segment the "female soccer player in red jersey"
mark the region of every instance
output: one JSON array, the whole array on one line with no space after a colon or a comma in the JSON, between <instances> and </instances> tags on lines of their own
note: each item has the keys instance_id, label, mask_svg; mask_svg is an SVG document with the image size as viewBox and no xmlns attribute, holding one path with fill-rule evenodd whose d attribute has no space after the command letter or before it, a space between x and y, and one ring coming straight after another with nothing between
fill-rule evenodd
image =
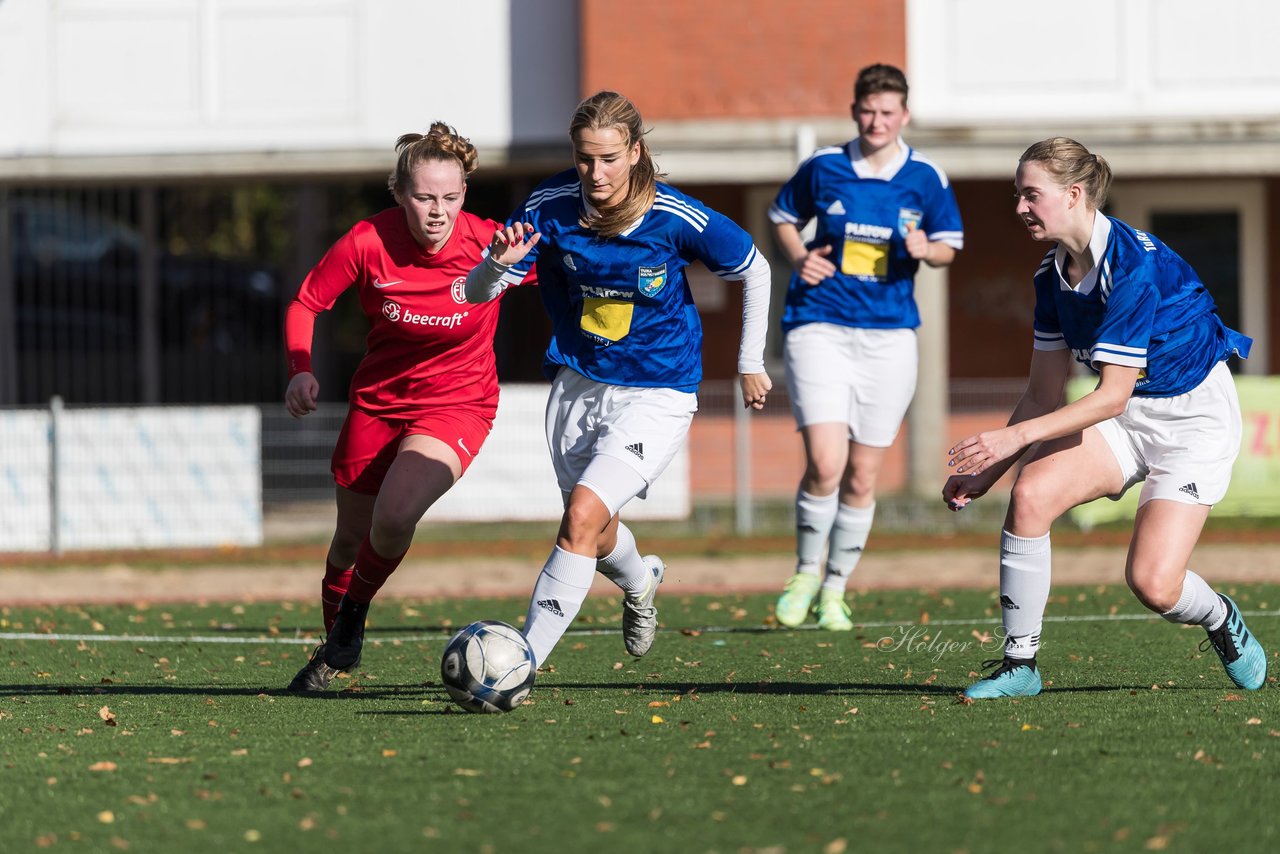
<instances>
[{"instance_id":1,"label":"female soccer player in red jersey","mask_svg":"<svg viewBox=\"0 0 1280 854\"><path fill-rule=\"evenodd\" d=\"M463 290L466 274L480 259L499 224L463 211L467 178L477 167L478 155L471 143L449 126L436 121L426 135L407 133L397 140L398 162L387 183L398 205L358 223L332 246L303 282L285 317L289 381L284 400L289 413L299 418L315 410L319 389L310 358L315 316L332 307L339 295L353 285L371 325L366 352L351 381L350 408L331 461L336 485L337 520L320 592L327 637L291 682L289 691L323 691L336 673L359 665L368 604L405 556L420 518L464 473L490 432L499 397L493 343L499 303L467 304Z\"/></svg>"}]
</instances>

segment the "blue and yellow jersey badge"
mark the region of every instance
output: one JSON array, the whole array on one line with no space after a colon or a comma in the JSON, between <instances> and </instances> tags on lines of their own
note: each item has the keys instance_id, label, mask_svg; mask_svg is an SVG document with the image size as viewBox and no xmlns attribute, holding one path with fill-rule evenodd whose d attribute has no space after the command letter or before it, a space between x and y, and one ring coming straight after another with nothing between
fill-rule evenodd
<instances>
[{"instance_id":1,"label":"blue and yellow jersey badge","mask_svg":"<svg viewBox=\"0 0 1280 854\"><path fill-rule=\"evenodd\" d=\"M923 215L922 211L905 208L900 208L898 214L898 231L901 237L905 239L908 234L919 227Z\"/></svg>"},{"instance_id":2,"label":"blue and yellow jersey badge","mask_svg":"<svg viewBox=\"0 0 1280 854\"><path fill-rule=\"evenodd\" d=\"M652 297L658 294L667 282L667 266L664 262L661 266L653 267L638 267L638 289L643 296Z\"/></svg>"}]
</instances>

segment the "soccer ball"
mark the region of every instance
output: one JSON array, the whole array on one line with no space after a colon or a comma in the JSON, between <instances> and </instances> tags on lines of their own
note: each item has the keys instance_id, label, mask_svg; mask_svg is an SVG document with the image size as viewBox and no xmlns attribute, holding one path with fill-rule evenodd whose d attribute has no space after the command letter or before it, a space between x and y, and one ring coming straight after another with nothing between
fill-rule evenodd
<instances>
[{"instance_id":1,"label":"soccer ball","mask_svg":"<svg viewBox=\"0 0 1280 854\"><path fill-rule=\"evenodd\" d=\"M451 698L464 709L471 712L492 713L508 712L519 706L528 695L534 682L536 671L532 652L524 636L514 627L501 621L485 620L472 623L455 634L446 646L441 663L442 681Z\"/></svg>"}]
</instances>

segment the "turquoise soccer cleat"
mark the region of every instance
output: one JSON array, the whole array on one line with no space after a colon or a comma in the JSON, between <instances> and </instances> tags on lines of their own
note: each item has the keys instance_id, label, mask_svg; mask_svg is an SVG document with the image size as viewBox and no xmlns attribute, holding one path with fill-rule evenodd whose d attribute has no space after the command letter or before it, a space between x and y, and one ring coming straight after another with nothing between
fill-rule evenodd
<instances>
[{"instance_id":1,"label":"turquoise soccer cleat","mask_svg":"<svg viewBox=\"0 0 1280 854\"><path fill-rule=\"evenodd\" d=\"M821 584L821 579L816 574L796 573L785 584L784 591L775 605L775 616L780 625L790 628L798 627L804 622L810 613Z\"/></svg>"},{"instance_id":2,"label":"turquoise soccer cleat","mask_svg":"<svg viewBox=\"0 0 1280 854\"><path fill-rule=\"evenodd\" d=\"M1248 690L1257 690L1265 683L1267 670L1266 654L1261 645L1246 626L1237 606L1231 598L1219 593L1227 608L1227 616L1219 628L1208 633L1208 638L1200 645L1202 651L1212 646L1217 653L1229 677L1237 687Z\"/></svg>"},{"instance_id":3,"label":"turquoise soccer cleat","mask_svg":"<svg viewBox=\"0 0 1280 854\"><path fill-rule=\"evenodd\" d=\"M990 675L969 686L964 693L965 697L972 699L989 699L1005 697L1031 697L1039 694L1042 689L1042 680L1034 659L1017 659L1005 658L989 660L983 663L983 669L999 665Z\"/></svg>"}]
</instances>

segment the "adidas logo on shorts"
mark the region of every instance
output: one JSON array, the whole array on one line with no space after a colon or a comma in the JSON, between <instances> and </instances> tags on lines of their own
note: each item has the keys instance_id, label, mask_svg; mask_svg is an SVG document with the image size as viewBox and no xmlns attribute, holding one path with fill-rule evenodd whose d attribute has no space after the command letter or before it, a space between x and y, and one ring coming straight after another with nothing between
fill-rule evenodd
<instances>
[{"instance_id":1,"label":"adidas logo on shorts","mask_svg":"<svg viewBox=\"0 0 1280 854\"><path fill-rule=\"evenodd\" d=\"M1199 497L1196 485L1193 481L1179 488L1179 491L1187 494L1194 498L1198 499Z\"/></svg>"},{"instance_id":2,"label":"adidas logo on shorts","mask_svg":"<svg viewBox=\"0 0 1280 854\"><path fill-rule=\"evenodd\" d=\"M635 443L625 446L626 449L636 455L639 459L644 460L643 447L643 443Z\"/></svg>"},{"instance_id":3,"label":"adidas logo on shorts","mask_svg":"<svg viewBox=\"0 0 1280 854\"><path fill-rule=\"evenodd\" d=\"M555 598L541 600L536 602L537 606L546 610L558 617L563 617L564 613L559 603Z\"/></svg>"}]
</instances>

